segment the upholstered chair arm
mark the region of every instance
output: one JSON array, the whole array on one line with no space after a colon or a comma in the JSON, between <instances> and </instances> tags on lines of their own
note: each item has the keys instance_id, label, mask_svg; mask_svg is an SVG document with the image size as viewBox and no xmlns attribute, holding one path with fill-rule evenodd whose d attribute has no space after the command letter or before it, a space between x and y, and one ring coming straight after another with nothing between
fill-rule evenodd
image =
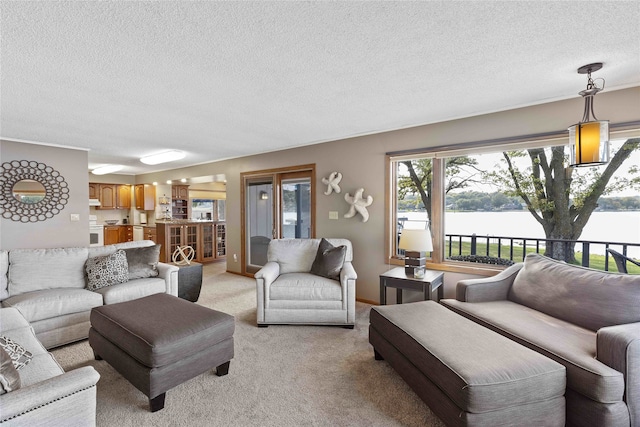
<instances>
[{"instance_id":1,"label":"upholstered chair arm","mask_svg":"<svg viewBox=\"0 0 640 427\"><path fill-rule=\"evenodd\" d=\"M260 279L264 280L264 284L267 286L271 284L279 276L280 272L280 265L276 262L270 261L265 264L258 272L256 272L254 276L256 279Z\"/></svg>"},{"instance_id":2,"label":"upholstered chair arm","mask_svg":"<svg viewBox=\"0 0 640 427\"><path fill-rule=\"evenodd\" d=\"M158 262L157 267L159 273L159 277L164 279L166 284L166 293L174 296L178 296L178 273L179 269L177 266L169 264Z\"/></svg>"},{"instance_id":3,"label":"upholstered chair arm","mask_svg":"<svg viewBox=\"0 0 640 427\"><path fill-rule=\"evenodd\" d=\"M625 395L624 399L628 405L631 418L631 425L640 424L640 322L625 324L601 328L597 331L596 354L596 359L602 362L608 366L622 373L624 377Z\"/></svg>"},{"instance_id":4,"label":"upholstered chair arm","mask_svg":"<svg viewBox=\"0 0 640 427\"><path fill-rule=\"evenodd\" d=\"M496 275L491 277L478 279L470 279L459 281L456 287L456 300L466 302L483 302L488 301L503 300L507 299L508 292L516 276L523 266L522 262L509 267Z\"/></svg>"},{"instance_id":5,"label":"upholstered chair arm","mask_svg":"<svg viewBox=\"0 0 640 427\"><path fill-rule=\"evenodd\" d=\"M340 273L340 280L341 284L345 284L347 280L351 279L356 280L357 278L357 274L351 262L345 262Z\"/></svg>"},{"instance_id":6,"label":"upholstered chair arm","mask_svg":"<svg viewBox=\"0 0 640 427\"><path fill-rule=\"evenodd\" d=\"M88 366L79 368L34 384L13 391L0 396L1 417L0 422L4 426L47 425L65 425L88 426L95 425L96 419L96 385L100 376L93 367Z\"/></svg>"},{"instance_id":7,"label":"upholstered chair arm","mask_svg":"<svg viewBox=\"0 0 640 427\"><path fill-rule=\"evenodd\" d=\"M277 262L269 261L257 272L255 274L257 294L257 322L265 322L265 308L268 307L269 293L269 286L280 276L280 266Z\"/></svg>"},{"instance_id":8,"label":"upholstered chair arm","mask_svg":"<svg viewBox=\"0 0 640 427\"><path fill-rule=\"evenodd\" d=\"M355 325L355 294L356 290L355 287L357 275L351 262L344 262L340 275L340 282L342 287L343 303L343 309L346 309L347 313L347 322Z\"/></svg>"}]
</instances>

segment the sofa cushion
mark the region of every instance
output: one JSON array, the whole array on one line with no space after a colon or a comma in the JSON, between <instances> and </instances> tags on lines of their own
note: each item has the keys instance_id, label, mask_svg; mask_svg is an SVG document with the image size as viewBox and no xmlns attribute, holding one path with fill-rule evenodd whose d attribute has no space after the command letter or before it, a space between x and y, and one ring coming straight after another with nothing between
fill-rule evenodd
<instances>
[{"instance_id":1,"label":"sofa cushion","mask_svg":"<svg viewBox=\"0 0 640 427\"><path fill-rule=\"evenodd\" d=\"M156 244L150 240L144 240L140 241L135 241L119 243L110 245L88 247L88 257L92 257L109 255L115 252L120 249L126 249L136 247L140 247L153 246Z\"/></svg>"},{"instance_id":2,"label":"sofa cushion","mask_svg":"<svg viewBox=\"0 0 640 427\"><path fill-rule=\"evenodd\" d=\"M149 295L166 292L166 283L164 279L158 278L146 278L144 279L137 279L113 286L105 287L97 290L96 292L102 295L102 298L105 304L111 304L123 302L144 297Z\"/></svg>"},{"instance_id":3,"label":"sofa cushion","mask_svg":"<svg viewBox=\"0 0 640 427\"><path fill-rule=\"evenodd\" d=\"M8 251L0 250L0 301L5 299L9 297L8 288L8 272L9 264Z\"/></svg>"},{"instance_id":4,"label":"sofa cushion","mask_svg":"<svg viewBox=\"0 0 640 427\"><path fill-rule=\"evenodd\" d=\"M516 277L508 295L508 299L552 316L594 331L603 327L640 321L640 276L609 273L572 265L551 259L538 254L528 254L523 267Z\"/></svg>"},{"instance_id":5,"label":"sofa cushion","mask_svg":"<svg viewBox=\"0 0 640 427\"><path fill-rule=\"evenodd\" d=\"M159 273L158 272L157 266L159 259L161 245L158 244L153 246L123 249L126 254L128 265L128 274L129 280L153 277L157 277Z\"/></svg>"},{"instance_id":6,"label":"sofa cushion","mask_svg":"<svg viewBox=\"0 0 640 427\"><path fill-rule=\"evenodd\" d=\"M342 288L339 282L324 277L318 276L308 273L290 273L288 274L282 274L269 286L269 300L318 300L325 301L329 300L342 301Z\"/></svg>"},{"instance_id":7,"label":"sofa cushion","mask_svg":"<svg viewBox=\"0 0 640 427\"><path fill-rule=\"evenodd\" d=\"M469 303L446 299L440 302L452 310L485 326L564 365L567 370L567 386L594 401L606 403L621 401L624 391L624 379L622 374L596 359L596 332L572 324L510 301L496 301L477 303Z\"/></svg>"},{"instance_id":8,"label":"sofa cushion","mask_svg":"<svg viewBox=\"0 0 640 427\"><path fill-rule=\"evenodd\" d=\"M272 261L277 262L280 266L280 274L301 272L308 273L311 269L313 263L315 259L320 239L274 239L269 243L267 257L268 261ZM352 262L352 251L351 242L346 239L340 239L328 238L327 241L335 246L345 245L347 249L345 256L344 262Z\"/></svg>"},{"instance_id":9,"label":"sofa cushion","mask_svg":"<svg viewBox=\"0 0 640 427\"><path fill-rule=\"evenodd\" d=\"M92 257L87 259L85 268L87 275L87 289L94 291L101 288L129 281L129 274L127 258L124 250L118 250L114 253L109 255Z\"/></svg>"},{"instance_id":10,"label":"sofa cushion","mask_svg":"<svg viewBox=\"0 0 640 427\"><path fill-rule=\"evenodd\" d=\"M280 274L303 272L307 274L310 270L316 255L318 242L315 242L314 239L280 239L273 240L269 243L267 256L269 261L274 261L280 263Z\"/></svg>"},{"instance_id":11,"label":"sofa cushion","mask_svg":"<svg viewBox=\"0 0 640 427\"><path fill-rule=\"evenodd\" d=\"M346 252L346 246L342 245L342 246L335 247L330 243L326 239L322 238L318 246L318 250L310 271L313 274L335 280L339 280L341 270L343 265Z\"/></svg>"},{"instance_id":12,"label":"sofa cushion","mask_svg":"<svg viewBox=\"0 0 640 427\"><path fill-rule=\"evenodd\" d=\"M84 265L88 257L88 248L54 248L50 249L12 249L9 253L9 295L13 296L28 292L39 291L44 289L75 288L81 289L85 287Z\"/></svg>"},{"instance_id":13,"label":"sofa cushion","mask_svg":"<svg viewBox=\"0 0 640 427\"><path fill-rule=\"evenodd\" d=\"M20 377L18 372L13 363L13 361L9 355L4 349L0 347L0 395L16 390L20 387Z\"/></svg>"},{"instance_id":14,"label":"sofa cushion","mask_svg":"<svg viewBox=\"0 0 640 427\"><path fill-rule=\"evenodd\" d=\"M4 336L0 336L0 347L5 351L12 361L13 366L18 370L22 369L24 367L33 359L33 355L21 345L17 342L8 337Z\"/></svg>"},{"instance_id":15,"label":"sofa cushion","mask_svg":"<svg viewBox=\"0 0 640 427\"><path fill-rule=\"evenodd\" d=\"M103 304L103 298L101 294L89 291L85 289L75 289L63 288L61 289L50 289L13 296L2 302L4 307L16 307L28 322L32 322L73 313L88 311L92 308Z\"/></svg>"}]
</instances>

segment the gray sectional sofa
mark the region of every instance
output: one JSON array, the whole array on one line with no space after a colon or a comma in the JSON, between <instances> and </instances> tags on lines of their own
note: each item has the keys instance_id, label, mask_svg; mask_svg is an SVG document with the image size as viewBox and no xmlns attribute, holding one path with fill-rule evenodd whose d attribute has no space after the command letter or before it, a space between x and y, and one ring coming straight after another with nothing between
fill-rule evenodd
<instances>
[{"instance_id":1,"label":"gray sectional sofa","mask_svg":"<svg viewBox=\"0 0 640 427\"><path fill-rule=\"evenodd\" d=\"M640 276L607 273L567 264L536 254L529 254L523 263L517 264L490 278L460 281L456 289L456 298L440 301L444 306L565 366L567 374L567 386L565 394L567 409L567 426L640 426Z\"/></svg>"},{"instance_id":2,"label":"gray sectional sofa","mask_svg":"<svg viewBox=\"0 0 640 427\"><path fill-rule=\"evenodd\" d=\"M89 315L92 307L126 301L157 293L166 293L177 296L178 286L178 267L161 263L157 263L158 277L153 277L132 279L127 282L101 288L94 291L88 290L85 266L88 258L113 254L119 249L143 248L156 245L153 241L145 240L98 247L57 248L41 249L15 249L8 251L0 250L0 299L2 307L14 307L19 311L34 329L37 337L47 349L87 338L90 326Z\"/></svg>"},{"instance_id":3,"label":"gray sectional sofa","mask_svg":"<svg viewBox=\"0 0 640 427\"><path fill-rule=\"evenodd\" d=\"M459 281L455 299L442 299L438 308L432 301L393 306L372 307L369 333L376 359L385 359L448 425L514 425L557 425L559 420L569 426L640 427L640 276L607 273L567 264L536 254L529 254L523 263L514 264L494 277ZM474 409L474 388L486 394L504 381L522 381L522 369L531 374L531 356L524 356L502 363L515 350L504 343L483 336L484 332L476 330L478 325L538 354L566 369L566 387L563 386L566 414L565 421L547 409L536 411L544 417L533 422L525 414L526 406L506 406L500 418L492 408ZM516 397L536 401L550 386L527 388L516 382L511 396L503 404ZM454 319L442 311L442 306L462 316L467 323ZM463 384L458 388L451 384L457 381ZM505 414L515 408L512 418Z\"/></svg>"},{"instance_id":4,"label":"gray sectional sofa","mask_svg":"<svg viewBox=\"0 0 640 427\"><path fill-rule=\"evenodd\" d=\"M12 391L0 395L0 425L5 426L45 426L50 427L61 426L93 426L96 422L96 385L100 376L93 367L87 366L65 372L50 353L46 350L36 337L33 329L16 308L0 308L0 334L18 343L33 355L31 361L19 370L20 387Z\"/></svg>"},{"instance_id":5,"label":"gray sectional sofa","mask_svg":"<svg viewBox=\"0 0 640 427\"><path fill-rule=\"evenodd\" d=\"M19 370L20 386L0 395L0 424L5 425L88 426L95 425L96 411L96 384L100 375L91 367L83 367L65 373L47 349L87 338L90 327L89 316L93 307L127 301L158 293L165 293L178 296L178 267L158 262L153 268L146 263L151 259L157 260L159 250L151 240L89 248L16 249L0 252L0 335L13 340L33 355L31 361ZM120 267L124 282L92 290L94 275L88 276L86 267L90 258L95 262L97 258L114 254L120 249L125 250L129 263ZM149 269L157 271L157 276L148 278ZM108 271L113 265L106 262L101 267Z\"/></svg>"}]
</instances>

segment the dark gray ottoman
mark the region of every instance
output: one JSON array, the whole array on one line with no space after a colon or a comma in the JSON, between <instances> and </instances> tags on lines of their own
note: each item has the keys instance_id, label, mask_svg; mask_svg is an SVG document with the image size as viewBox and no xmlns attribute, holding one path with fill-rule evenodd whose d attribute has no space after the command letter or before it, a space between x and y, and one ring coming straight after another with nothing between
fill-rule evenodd
<instances>
[{"instance_id":1,"label":"dark gray ottoman","mask_svg":"<svg viewBox=\"0 0 640 427\"><path fill-rule=\"evenodd\" d=\"M166 391L213 368L218 376L226 375L234 352L233 336L235 325L233 316L204 307L167 294L157 294L126 302L93 308L90 315L91 328L89 332L89 343L97 360L104 359L132 384L149 397L150 409L154 412L163 408Z\"/></svg>"},{"instance_id":2,"label":"dark gray ottoman","mask_svg":"<svg viewBox=\"0 0 640 427\"><path fill-rule=\"evenodd\" d=\"M369 341L373 345L376 359L384 359L396 370L438 417L451 426L565 426L565 398L566 375L564 366L544 356L463 317L432 301L425 301L407 304L373 307L370 314Z\"/></svg>"}]
</instances>

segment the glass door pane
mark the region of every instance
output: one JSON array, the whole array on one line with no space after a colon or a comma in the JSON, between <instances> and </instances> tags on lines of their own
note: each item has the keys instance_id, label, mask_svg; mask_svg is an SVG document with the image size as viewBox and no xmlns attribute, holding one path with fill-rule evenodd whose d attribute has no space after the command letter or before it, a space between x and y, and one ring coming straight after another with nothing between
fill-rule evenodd
<instances>
[{"instance_id":1,"label":"glass door pane","mask_svg":"<svg viewBox=\"0 0 640 427\"><path fill-rule=\"evenodd\" d=\"M255 267L263 266L267 261L267 252L268 244L272 238L274 232L273 205L273 179L269 177L247 182L246 193L246 249L246 264L247 271L255 270Z\"/></svg>"},{"instance_id":2,"label":"glass door pane","mask_svg":"<svg viewBox=\"0 0 640 427\"><path fill-rule=\"evenodd\" d=\"M311 222L311 179L307 176L288 178L284 176L281 182L281 197L282 203L281 210L282 214L280 227L281 231L281 238L299 238L306 239L311 238L312 223Z\"/></svg>"}]
</instances>

